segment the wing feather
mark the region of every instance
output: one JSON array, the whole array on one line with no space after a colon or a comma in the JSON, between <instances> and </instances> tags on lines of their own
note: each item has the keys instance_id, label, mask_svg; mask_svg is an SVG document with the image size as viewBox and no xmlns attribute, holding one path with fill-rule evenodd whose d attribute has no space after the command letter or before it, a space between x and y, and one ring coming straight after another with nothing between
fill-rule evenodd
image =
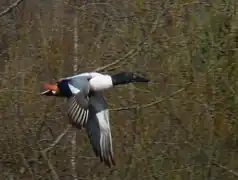
<instances>
[{"instance_id":1,"label":"wing feather","mask_svg":"<svg viewBox=\"0 0 238 180\"><path fill-rule=\"evenodd\" d=\"M90 89L88 79L88 77L80 76L75 76L75 78L69 78L67 82L68 87L70 91L67 104L67 112L70 120L72 124L74 124L77 128L81 129L80 128L84 127L88 119L89 112L88 105L89 97L88 99L88 94Z\"/></svg>"},{"instance_id":2,"label":"wing feather","mask_svg":"<svg viewBox=\"0 0 238 180\"><path fill-rule=\"evenodd\" d=\"M112 167L110 166L115 165L115 161L113 155L112 141L110 125L109 120L109 113L107 104L102 94L98 92L93 94L90 98L89 103L89 116L88 121L85 127L86 127L87 133L94 151L95 155L100 157L100 160L104 162L107 166Z\"/></svg>"},{"instance_id":3,"label":"wing feather","mask_svg":"<svg viewBox=\"0 0 238 180\"><path fill-rule=\"evenodd\" d=\"M87 106L88 102L88 98L84 96L81 92L78 92L77 94L69 98L67 105L68 105L68 115L70 119L70 120L73 124L77 125L78 128L80 128L84 127L88 119L89 110Z\"/></svg>"}]
</instances>

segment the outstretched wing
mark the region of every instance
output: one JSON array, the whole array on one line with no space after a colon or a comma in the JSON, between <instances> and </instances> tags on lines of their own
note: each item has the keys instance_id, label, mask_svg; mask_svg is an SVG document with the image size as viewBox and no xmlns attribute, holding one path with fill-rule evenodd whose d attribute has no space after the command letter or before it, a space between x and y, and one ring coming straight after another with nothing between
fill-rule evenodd
<instances>
[{"instance_id":1,"label":"outstretched wing","mask_svg":"<svg viewBox=\"0 0 238 180\"><path fill-rule=\"evenodd\" d=\"M70 120L72 124L74 124L77 128L81 128L84 127L88 119L89 111L88 107L89 101L88 95L89 91L89 84L87 79L85 79L81 78L83 79L78 79L73 81L69 81L68 85L72 95L73 96L69 97L67 104L67 112Z\"/></svg>"},{"instance_id":2,"label":"outstretched wing","mask_svg":"<svg viewBox=\"0 0 238 180\"><path fill-rule=\"evenodd\" d=\"M67 103L67 112L70 120L72 124L74 124L77 128L81 128L84 127L88 119L89 110L88 107L88 97L86 97L80 92L75 95L69 98L68 102Z\"/></svg>"},{"instance_id":3,"label":"outstretched wing","mask_svg":"<svg viewBox=\"0 0 238 180\"><path fill-rule=\"evenodd\" d=\"M109 118L109 113L108 106L101 92L94 92L92 96L90 96L89 105L89 118L87 123L85 127L86 127L87 133L96 156L100 156L101 161L102 161L107 165L110 167L113 165L115 165L115 161L113 155L112 140L110 127Z\"/></svg>"}]
</instances>

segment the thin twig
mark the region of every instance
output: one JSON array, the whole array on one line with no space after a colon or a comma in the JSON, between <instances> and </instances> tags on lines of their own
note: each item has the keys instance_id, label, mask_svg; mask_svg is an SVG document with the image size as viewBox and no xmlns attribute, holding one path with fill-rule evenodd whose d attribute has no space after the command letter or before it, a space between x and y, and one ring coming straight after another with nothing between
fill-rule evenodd
<instances>
[{"instance_id":1,"label":"thin twig","mask_svg":"<svg viewBox=\"0 0 238 180\"><path fill-rule=\"evenodd\" d=\"M138 43L135 48L131 50L126 54L122 57L114 61L113 62L103 66L95 69L94 71L98 71L96 72L102 71L111 67L118 64L123 61L130 57L133 54L135 54L141 50L142 46L148 38L148 36L146 37L141 41L143 42ZM87 6L93 5L97 5L101 4L102 5L106 5L111 6L110 4L106 3L89 3L83 6L79 7L71 5L67 3L65 4L67 5L74 8L78 10L82 10L83 9ZM156 30L158 22L158 18L155 22L155 24L151 29L150 34L151 34Z\"/></svg>"},{"instance_id":2,"label":"thin twig","mask_svg":"<svg viewBox=\"0 0 238 180\"><path fill-rule=\"evenodd\" d=\"M4 10L0 13L0 17L4 16L5 15L11 11L11 10L17 6L22 2L24 1L22 0L18 0L16 1L11 5Z\"/></svg>"},{"instance_id":3,"label":"thin twig","mask_svg":"<svg viewBox=\"0 0 238 180\"><path fill-rule=\"evenodd\" d=\"M189 82L186 86L187 87L184 87L176 91L170 95L164 98L162 98L160 99L147 104L139 105L132 105L129 107L113 108L109 110L111 111L116 111L129 110L134 109L147 108L155 105L167 100L176 95L186 90L192 83L193 82Z\"/></svg>"},{"instance_id":4,"label":"thin twig","mask_svg":"<svg viewBox=\"0 0 238 180\"><path fill-rule=\"evenodd\" d=\"M154 24L150 30L148 34L141 42L136 45L136 48L133 49L128 52L127 54L111 63L104 66L98 68L93 71L102 71L106 69L108 69L108 68L120 63L121 62L132 55L132 54L136 54L136 52L138 52L142 49L142 45L144 45L144 44L148 38L150 34L153 34L157 28L158 26L159 19L162 15L164 13L159 13L156 18L156 20L152 23ZM168 1L166 3L170 1L166 0Z\"/></svg>"},{"instance_id":5,"label":"thin twig","mask_svg":"<svg viewBox=\"0 0 238 180\"><path fill-rule=\"evenodd\" d=\"M210 159L211 159L211 164L224 170L232 174L237 177L238 177L238 172L228 168L227 166L221 165L221 164L216 161L218 160L214 160L212 156L212 158L209 158L209 156L206 152L205 150L198 148L194 145L188 141L186 140L185 139L184 143L187 144L192 148L198 152L202 152L204 155Z\"/></svg>"},{"instance_id":6,"label":"thin twig","mask_svg":"<svg viewBox=\"0 0 238 180\"><path fill-rule=\"evenodd\" d=\"M58 175L54 169L54 168L50 160L49 158L48 160L48 158L45 151L40 151L42 156L45 160L47 162L48 166L49 167L51 171L52 177L54 180L60 180Z\"/></svg>"},{"instance_id":7,"label":"thin twig","mask_svg":"<svg viewBox=\"0 0 238 180\"><path fill-rule=\"evenodd\" d=\"M100 72L101 71L104 71L106 68L107 72L114 71L116 69L120 68L122 66L128 64L126 63L131 63L128 61L124 61L128 58L133 59L133 57L134 57L139 53L142 48L143 47L138 47L136 51L136 49L132 49L133 53L132 51L128 56L126 56L127 54L123 57L117 60L112 63L106 65L102 67L97 68L95 71L97 71L98 68Z\"/></svg>"},{"instance_id":8,"label":"thin twig","mask_svg":"<svg viewBox=\"0 0 238 180\"><path fill-rule=\"evenodd\" d=\"M235 171L230 169L226 166L219 164L221 163L215 162L213 159L212 164L214 165L224 170L225 170L230 173L237 177L238 177L238 172Z\"/></svg>"},{"instance_id":9,"label":"thin twig","mask_svg":"<svg viewBox=\"0 0 238 180\"><path fill-rule=\"evenodd\" d=\"M115 6L114 8L111 4L102 2L94 3L88 3L79 7L76 6L65 2L65 6L66 5L79 11L80 10L85 10L89 8L91 5L91 7L95 5L101 5L110 7L114 12L116 15L117 13L117 9L116 11Z\"/></svg>"},{"instance_id":10,"label":"thin twig","mask_svg":"<svg viewBox=\"0 0 238 180\"><path fill-rule=\"evenodd\" d=\"M72 136L69 136L71 144L72 151L70 159L72 171L71 171L73 179L74 180L78 180L77 170L76 163L76 152L77 148L76 139L76 130L74 129L72 129ZM77 74L78 66L78 49L79 45L78 40L78 11L75 11L75 16L73 20L74 20L74 33L73 37L74 45L74 57L73 70L75 75ZM75 3L76 5L76 2Z\"/></svg>"},{"instance_id":11,"label":"thin twig","mask_svg":"<svg viewBox=\"0 0 238 180\"><path fill-rule=\"evenodd\" d=\"M20 155L24 165L28 170L30 173L32 177L32 179L36 179L35 175L32 170L27 160L26 159L24 154L23 153L19 153L19 155Z\"/></svg>"},{"instance_id":12,"label":"thin twig","mask_svg":"<svg viewBox=\"0 0 238 180\"><path fill-rule=\"evenodd\" d=\"M147 39L146 37L145 39L136 46L137 47L131 50L126 54L122 57L114 61L113 62L106 65L98 68L93 71L102 71L119 63L127 58L128 58L133 54L141 49L143 47L141 47Z\"/></svg>"},{"instance_id":13,"label":"thin twig","mask_svg":"<svg viewBox=\"0 0 238 180\"><path fill-rule=\"evenodd\" d=\"M36 14L36 17L39 22L40 26L39 30L40 30L42 40L42 44L43 50L47 63L48 64L46 64L52 77L55 79L56 79L58 78L54 75L56 74L51 73L53 72L51 66L50 68L49 61L50 61L49 58L48 54L47 49L49 43L47 41L47 37L46 39L45 33L43 29L43 22L42 22L40 14Z\"/></svg>"},{"instance_id":14,"label":"thin twig","mask_svg":"<svg viewBox=\"0 0 238 180\"><path fill-rule=\"evenodd\" d=\"M72 152L70 160L71 162L72 170L72 174L73 180L77 180L78 178L76 166L76 153L77 149L76 144L76 131L75 129L71 129L73 130L71 140L71 144Z\"/></svg>"},{"instance_id":15,"label":"thin twig","mask_svg":"<svg viewBox=\"0 0 238 180\"><path fill-rule=\"evenodd\" d=\"M55 147L59 142L69 131L72 127L72 126L70 123L65 130L61 133L51 145L43 150L41 150L45 153L46 153Z\"/></svg>"}]
</instances>

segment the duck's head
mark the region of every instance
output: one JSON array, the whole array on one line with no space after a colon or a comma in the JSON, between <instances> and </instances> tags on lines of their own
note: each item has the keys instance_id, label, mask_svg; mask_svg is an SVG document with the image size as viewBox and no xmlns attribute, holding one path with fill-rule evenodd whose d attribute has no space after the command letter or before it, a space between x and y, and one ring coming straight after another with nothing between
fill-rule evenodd
<instances>
[{"instance_id":1,"label":"duck's head","mask_svg":"<svg viewBox=\"0 0 238 180\"><path fill-rule=\"evenodd\" d=\"M46 90L41 93L41 95L52 96L61 96L60 89L57 82L57 84L52 84L46 83L44 86L44 87Z\"/></svg>"},{"instance_id":2,"label":"duck's head","mask_svg":"<svg viewBox=\"0 0 238 180\"><path fill-rule=\"evenodd\" d=\"M68 97L70 97L72 94L72 92L71 92L69 87L68 84L70 80L71 79L61 79L57 81L56 84L52 84L46 83L44 86L46 90L45 91L41 93L41 95L50 96Z\"/></svg>"}]
</instances>

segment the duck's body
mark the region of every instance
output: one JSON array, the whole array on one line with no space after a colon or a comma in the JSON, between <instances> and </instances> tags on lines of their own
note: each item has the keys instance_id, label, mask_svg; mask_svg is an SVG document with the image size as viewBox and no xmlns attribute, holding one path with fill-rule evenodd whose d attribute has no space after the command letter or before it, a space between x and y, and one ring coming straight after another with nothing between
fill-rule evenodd
<instances>
[{"instance_id":1,"label":"duck's body","mask_svg":"<svg viewBox=\"0 0 238 180\"><path fill-rule=\"evenodd\" d=\"M140 76L133 73L125 73L125 72L114 75L110 75L93 72L88 72L69 77L64 78L59 80L56 85L45 84L48 90L41 93L42 95L66 97L68 100L67 105L67 109L68 115L72 124L73 124L78 128L86 128L89 138L96 156L100 156L101 161L105 162L106 165L110 166L115 164L113 156L112 140L110 128L108 106L103 96L102 91L113 87L120 84L125 84L133 82L149 82L146 78Z\"/></svg>"}]
</instances>

